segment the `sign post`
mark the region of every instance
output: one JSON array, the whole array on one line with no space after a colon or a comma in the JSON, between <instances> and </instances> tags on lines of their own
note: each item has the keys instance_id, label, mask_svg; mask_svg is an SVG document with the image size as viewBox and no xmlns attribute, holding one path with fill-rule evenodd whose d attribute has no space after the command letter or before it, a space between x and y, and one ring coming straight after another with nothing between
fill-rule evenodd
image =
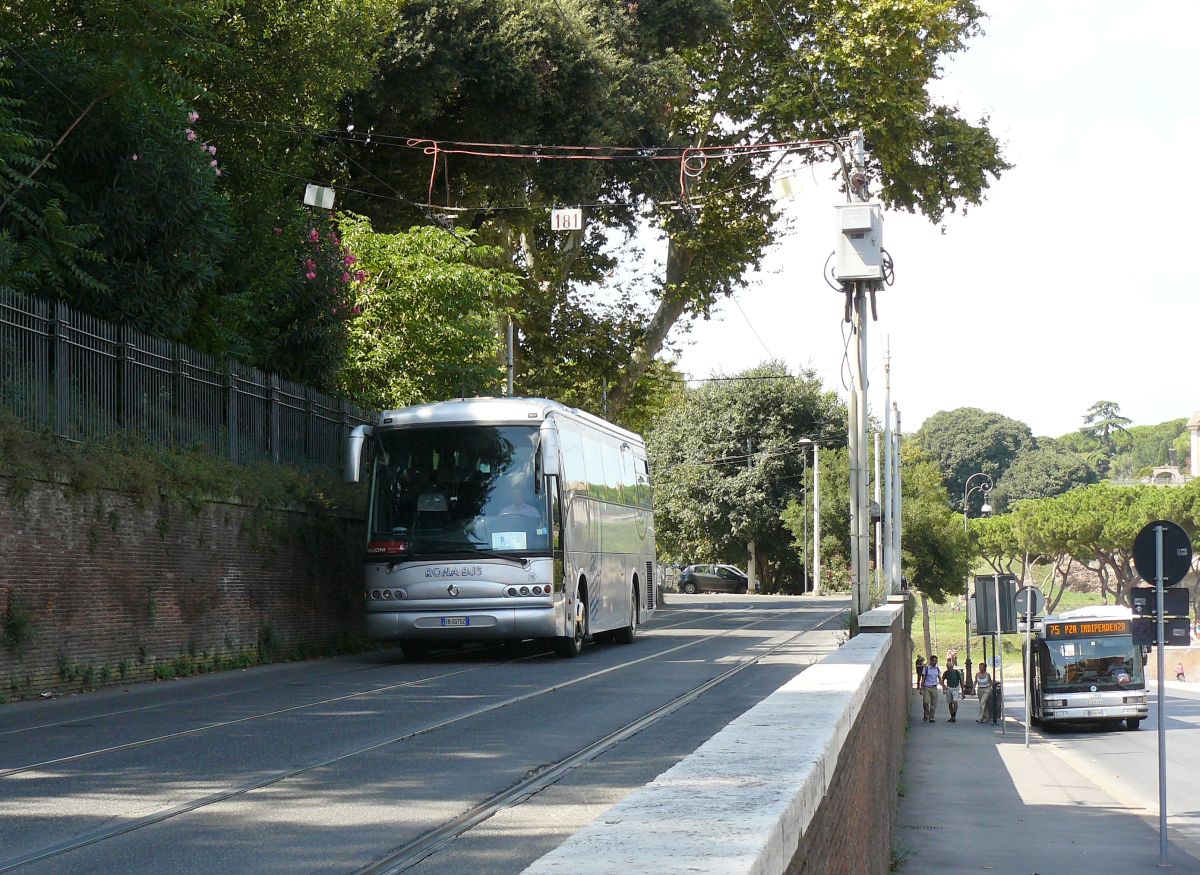
<instances>
[{"instance_id":1,"label":"sign post","mask_svg":"<svg viewBox=\"0 0 1200 875\"><path fill-rule=\"evenodd\" d=\"M1164 586L1177 584L1188 571L1191 561L1191 540L1179 525L1165 520L1158 520L1148 523L1136 536L1133 548L1135 568L1143 580L1154 583L1156 590L1157 671L1158 675L1157 714L1159 792L1160 866L1167 866L1165 726L1165 687Z\"/></svg>"},{"instance_id":2,"label":"sign post","mask_svg":"<svg viewBox=\"0 0 1200 875\"><path fill-rule=\"evenodd\" d=\"M1026 586L1017 591L1016 598L1017 612L1024 617L1026 635L1024 673L1025 719L1025 732L1024 747L1028 749L1030 736L1031 714L1031 634L1036 615L1041 613L1044 607L1044 597L1039 588Z\"/></svg>"}]
</instances>

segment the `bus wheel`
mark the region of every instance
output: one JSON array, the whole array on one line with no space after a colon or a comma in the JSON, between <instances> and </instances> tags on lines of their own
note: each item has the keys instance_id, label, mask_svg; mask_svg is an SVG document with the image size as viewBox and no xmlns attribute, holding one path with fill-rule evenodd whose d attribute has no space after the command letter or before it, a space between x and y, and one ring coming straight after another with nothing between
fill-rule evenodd
<instances>
[{"instance_id":1,"label":"bus wheel","mask_svg":"<svg viewBox=\"0 0 1200 875\"><path fill-rule=\"evenodd\" d=\"M1126 723L1128 730L1133 731L1138 730L1141 720L1140 718L1126 718Z\"/></svg>"},{"instance_id":2,"label":"bus wheel","mask_svg":"<svg viewBox=\"0 0 1200 875\"><path fill-rule=\"evenodd\" d=\"M574 633L570 638L565 636L555 639L555 651L558 656L564 658L575 658L581 653L587 624L587 605L584 598L579 598L577 603L579 607L576 618Z\"/></svg>"},{"instance_id":3,"label":"bus wheel","mask_svg":"<svg viewBox=\"0 0 1200 875\"><path fill-rule=\"evenodd\" d=\"M630 624L615 631L614 636L616 643L621 644L630 644L634 642L637 633L638 617L639 610L638 593L636 586L631 589L631 595L629 621Z\"/></svg>"},{"instance_id":4,"label":"bus wheel","mask_svg":"<svg viewBox=\"0 0 1200 875\"><path fill-rule=\"evenodd\" d=\"M409 641L405 641L400 643L400 648L405 658L411 661L419 661L425 658L428 652L427 645L421 642Z\"/></svg>"}]
</instances>

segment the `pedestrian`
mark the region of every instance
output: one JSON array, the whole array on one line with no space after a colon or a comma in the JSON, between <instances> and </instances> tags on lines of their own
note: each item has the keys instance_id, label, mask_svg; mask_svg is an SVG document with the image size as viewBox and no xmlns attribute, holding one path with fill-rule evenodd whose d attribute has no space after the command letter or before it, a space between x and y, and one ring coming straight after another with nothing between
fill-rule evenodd
<instances>
[{"instance_id":1,"label":"pedestrian","mask_svg":"<svg viewBox=\"0 0 1200 875\"><path fill-rule=\"evenodd\" d=\"M975 687L979 703L979 714L978 723L984 723L990 721L990 698L992 683L992 678L988 672L986 663L981 660L979 664L979 669L975 678Z\"/></svg>"},{"instance_id":2,"label":"pedestrian","mask_svg":"<svg viewBox=\"0 0 1200 875\"><path fill-rule=\"evenodd\" d=\"M1180 662L1175 665L1175 672L1177 681L1184 682L1185 680L1185 673L1183 664Z\"/></svg>"},{"instance_id":3,"label":"pedestrian","mask_svg":"<svg viewBox=\"0 0 1200 875\"><path fill-rule=\"evenodd\" d=\"M925 722L936 722L935 717L938 698L938 687L941 681L940 671L937 664L937 656L930 656L928 663L925 665L921 691L924 717Z\"/></svg>"},{"instance_id":4,"label":"pedestrian","mask_svg":"<svg viewBox=\"0 0 1200 875\"><path fill-rule=\"evenodd\" d=\"M956 722L956 715L963 693L963 676L953 660L949 660L947 669L943 673L941 677L942 686L945 691L947 703L950 715L949 722Z\"/></svg>"},{"instance_id":5,"label":"pedestrian","mask_svg":"<svg viewBox=\"0 0 1200 875\"><path fill-rule=\"evenodd\" d=\"M916 687L919 691L922 687L923 683L925 661L923 655L918 655L915 662L916 682Z\"/></svg>"}]
</instances>

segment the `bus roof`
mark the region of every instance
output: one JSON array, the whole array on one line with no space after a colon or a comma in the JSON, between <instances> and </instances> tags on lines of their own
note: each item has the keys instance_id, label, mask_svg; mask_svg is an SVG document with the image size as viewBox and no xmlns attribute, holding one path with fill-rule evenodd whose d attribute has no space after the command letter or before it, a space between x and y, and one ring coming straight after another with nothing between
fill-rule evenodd
<instances>
[{"instance_id":1,"label":"bus roof","mask_svg":"<svg viewBox=\"0 0 1200 875\"><path fill-rule=\"evenodd\" d=\"M1049 622L1090 619L1132 619L1133 615L1131 609L1127 607L1111 605L1095 605L1077 608L1054 615L1046 616L1043 622Z\"/></svg>"},{"instance_id":2,"label":"bus roof","mask_svg":"<svg viewBox=\"0 0 1200 875\"><path fill-rule=\"evenodd\" d=\"M639 435L577 408L570 408L558 402L542 398L507 397L503 398L477 397L430 403L381 412L377 425L382 428L404 428L425 425L480 424L498 425L503 424L539 424L553 413L582 421L640 445L644 442Z\"/></svg>"}]
</instances>

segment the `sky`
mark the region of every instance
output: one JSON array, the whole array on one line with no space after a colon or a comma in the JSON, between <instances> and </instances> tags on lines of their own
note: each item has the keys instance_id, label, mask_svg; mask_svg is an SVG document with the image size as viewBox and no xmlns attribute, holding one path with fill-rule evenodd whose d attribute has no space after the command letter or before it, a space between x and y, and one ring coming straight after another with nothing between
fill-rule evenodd
<instances>
[{"instance_id":1,"label":"sky","mask_svg":"<svg viewBox=\"0 0 1200 875\"><path fill-rule=\"evenodd\" d=\"M984 33L945 65L944 74L929 90L975 122L985 113L1013 168L991 186L983 203L934 225L922 217L885 210L884 245L895 261L895 283L878 294L879 320L868 327L871 412L883 411L885 356L890 348L891 395L908 433L937 411L971 405L1028 423L1035 435L1059 436L1081 427L1086 410L1099 400L1115 401L1135 425L1149 425L1200 411L1194 344L1198 307L1196 198L1184 187L1200 140L1200 47L1200 3L1159 0L1116 2L985 0ZM844 201L820 169L799 176L804 191L783 203L792 228L741 292L715 309L712 318L675 337L682 370L690 377L732 374L774 357L795 369L810 368L843 396L843 298L822 280L822 269L835 240L833 204Z\"/></svg>"}]
</instances>

